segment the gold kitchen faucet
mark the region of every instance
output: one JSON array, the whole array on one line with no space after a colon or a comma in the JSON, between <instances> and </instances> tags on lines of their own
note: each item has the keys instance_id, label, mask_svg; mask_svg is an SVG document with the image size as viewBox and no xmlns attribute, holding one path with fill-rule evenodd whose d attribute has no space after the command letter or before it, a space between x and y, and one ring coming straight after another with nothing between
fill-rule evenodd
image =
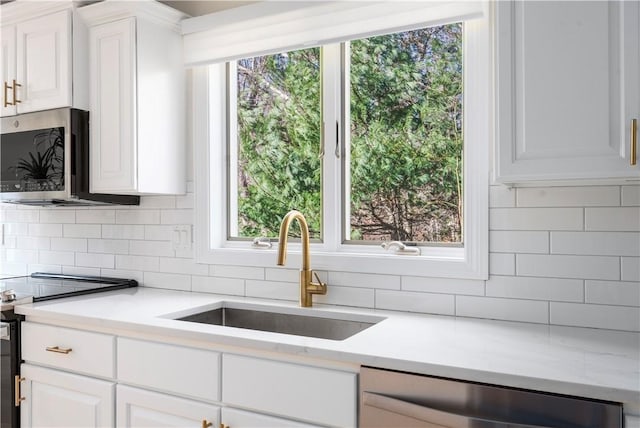
<instances>
[{"instance_id":1,"label":"gold kitchen faucet","mask_svg":"<svg viewBox=\"0 0 640 428\"><path fill-rule=\"evenodd\" d=\"M297 220L300 226L301 232L302 258L302 265L300 273L300 307L312 307L312 294L319 294L324 295L327 291L327 285L321 282L317 275L310 269L310 241L307 221L301 212L296 210L292 210L283 217L280 228L279 239L277 265L284 266L286 259L286 249L288 237L288 231L293 220ZM312 279L313 275L318 282L314 283Z\"/></svg>"}]
</instances>

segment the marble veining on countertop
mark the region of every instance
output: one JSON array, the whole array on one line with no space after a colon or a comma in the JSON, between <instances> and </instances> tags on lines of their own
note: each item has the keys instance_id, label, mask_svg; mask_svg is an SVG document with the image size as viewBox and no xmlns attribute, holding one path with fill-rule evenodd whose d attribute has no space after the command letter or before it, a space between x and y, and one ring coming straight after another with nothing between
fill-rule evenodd
<instances>
[{"instance_id":1,"label":"marble veining on countertop","mask_svg":"<svg viewBox=\"0 0 640 428\"><path fill-rule=\"evenodd\" d=\"M176 337L267 351L282 352L298 355L473 381L621 402L640 409L640 334L628 332L427 315L318 305L305 311L328 311L379 316L385 320L345 340L337 341L185 322L168 318L168 314L196 312L192 308L204 307L225 301L276 305L290 311L299 310L294 303L207 294L140 288L23 305L16 308L16 312L31 318L52 322L77 323L77 328L88 329L98 327Z\"/></svg>"}]
</instances>

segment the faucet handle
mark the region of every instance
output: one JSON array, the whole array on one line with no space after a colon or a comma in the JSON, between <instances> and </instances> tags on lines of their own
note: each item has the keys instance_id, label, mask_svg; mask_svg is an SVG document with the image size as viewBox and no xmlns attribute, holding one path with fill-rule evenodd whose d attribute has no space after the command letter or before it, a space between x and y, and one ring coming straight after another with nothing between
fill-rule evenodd
<instances>
[{"instance_id":1,"label":"faucet handle","mask_svg":"<svg viewBox=\"0 0 640 428\"><path fill-rule=\"evenodd\" d=\"M323 286L326 285L326 284L321 281L318 275L314 270L313 273L313 274L316 279L318 282L318 284Z\"/></svg>"}]
</instances>

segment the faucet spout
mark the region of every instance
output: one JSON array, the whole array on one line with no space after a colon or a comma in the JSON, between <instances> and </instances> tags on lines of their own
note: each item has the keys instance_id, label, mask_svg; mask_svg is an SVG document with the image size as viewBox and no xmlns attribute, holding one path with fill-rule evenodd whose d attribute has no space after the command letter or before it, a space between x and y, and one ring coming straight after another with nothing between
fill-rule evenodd
<instances>
[{"instance_id":1,"label":"faucet spout","mask_svg":"<svg viewBox=\"0 0 640 428\"><path fill-rule=\"evenodd\" d=\"M301 233L302 257L302 264L300 274L300 305L303 307L312 307L312 294L326 294L327 289L325 283L322 283L316 275L317 283L312 282L314 274L310 267L310 242L308 226L307 222L303 214L296 210L292 210L285 215L280 226L277 265L283 266L286 261L288 233L292 222L296 219L300 225Z\"/></svg>"}]
</instances>

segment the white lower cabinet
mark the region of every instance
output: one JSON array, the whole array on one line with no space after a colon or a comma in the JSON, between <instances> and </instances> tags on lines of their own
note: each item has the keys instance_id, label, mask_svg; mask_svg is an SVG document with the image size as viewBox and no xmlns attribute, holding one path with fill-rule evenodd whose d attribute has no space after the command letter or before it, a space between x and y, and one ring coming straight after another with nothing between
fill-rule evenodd
<instances>
[{"instance_id":1,"label":"white lower cabinet","mask_svg":"<svg viewBox=\"0 0 640 428\"><path fill-rule=\"evenodd\" d=\"M303 423L275 417L229 408L223 408L222 410L221 423L220 428L300 428L320 428L316 425L310 425Z\"/></svg>"},{"instance_id":2,"label":"white lower cabinet","mask_svg":"<svg viewBox=\"0 0 640 428\"><path fill-rule=\"evenodd\" d=\"M116 406L117 426L121 428L152 427L192 427L196 428L203 427L213 427L218 428L220 419L220 408L214 405L130 387L118 385Z\"/></svg>"},{"instance_id":3,"label":"white lower cabinet","mask_svg":"<svg viewBox=\"0 0 640 428\"><path fill-rule=\"evenodd\" d=\"M24 379L21 386L21 394L24 399L21 404L21 427L25 428L46 427L83 428L114 427L114 403L115 383L30 365L24 363L21 368L21 375Z\"/></svg>"},{"instance_id":4,"label":"white lower cabinet","mask_svg":"<svg viewBox=\"0 0 640 428\"><path fill-rule=\"evenodd\" d=\"M26 321L23 325L22 351L25 362L22 366L22 383L23 397L21 415L24 427L127 427L159 427L228 428L357 426L357 373L278 360L250 355L241 355L164 342L135 339Z\"/></svg>"},{"instance_id":5,"label":"white lower cabinet","mask_svg":"<svg viewBox=\"0 0 640 428\"><path fill-rule=\"evenodd\" d=\"M222 401L226 404L283 416L328 426L353 427L357 425L357 374L349 372L239 355L224 354L222 365Z\"/></svg>"}]
</instances>

